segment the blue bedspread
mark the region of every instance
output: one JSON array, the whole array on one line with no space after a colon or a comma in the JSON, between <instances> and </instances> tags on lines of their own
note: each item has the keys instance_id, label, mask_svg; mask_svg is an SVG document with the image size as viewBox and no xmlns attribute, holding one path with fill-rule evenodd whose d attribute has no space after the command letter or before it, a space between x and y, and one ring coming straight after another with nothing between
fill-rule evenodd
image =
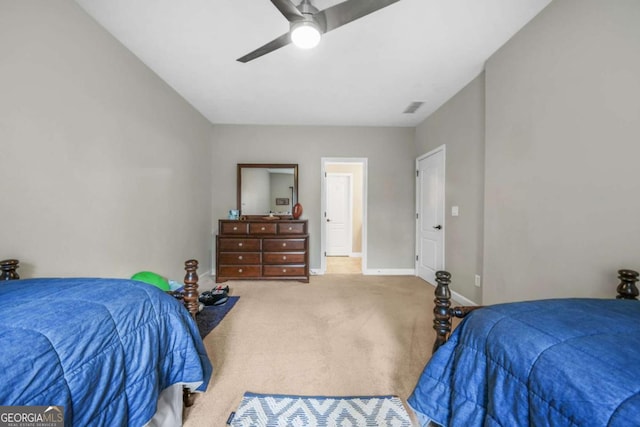
<instances>
[{"instance_id":1,"label":"blue bedspread","mask_svg":"<svg viewBox=\"0 0 640 427\"><path fill-rule=\"evenodd\" d=\"M563 299L495 305L471 312L453 333L449 341L437 351L425 368L413 393L408 402L425 426L427 418L446 426L640 426L640 301L581 299Z\"/></svg>"},{"instance_id":2,"label":"blue bedspread","mask_svg":"<svg viewBox=\"0 0 640 427\"><path fill-rule=\"evenodd\" d=\"M75 278L71 279L37 279L0 282L0 405L64 405L65 425L88 426L142 426L155 414L158 395L164 388L177 383L194 383L201 392L206 388L213 370L195 324L181 303L153 286L131 280Z\"/></svg>"}]
</instances>

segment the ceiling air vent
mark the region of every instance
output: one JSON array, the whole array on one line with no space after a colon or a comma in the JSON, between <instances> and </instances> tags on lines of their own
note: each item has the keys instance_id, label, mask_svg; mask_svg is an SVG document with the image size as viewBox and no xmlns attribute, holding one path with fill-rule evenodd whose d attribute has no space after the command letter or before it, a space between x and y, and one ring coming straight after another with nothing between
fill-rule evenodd
<instances>
[{"instance_id":1,"label":"ceiling air vent","mask_svg":"<svg viewBox=\"0 0 640 427\"><path fill-rule=\"evenodd\" d=\"M412 114L416 112L424 103L425 102L419 101L415 101L408 105L406 109L402 112L405 114Z\"/></svg>"}]
</instances>

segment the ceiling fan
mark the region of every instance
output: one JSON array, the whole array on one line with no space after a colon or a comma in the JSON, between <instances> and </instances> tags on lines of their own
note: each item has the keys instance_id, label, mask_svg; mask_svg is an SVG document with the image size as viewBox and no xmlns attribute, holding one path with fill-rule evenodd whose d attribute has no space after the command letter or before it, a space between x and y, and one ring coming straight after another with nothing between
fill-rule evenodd
<instances>
[{"instance_id":1,"label":"ceiling fan","mask_svg":"<svg viewBox=\"0 0 640 427\"><path fill-rule=\"evenodd\" d=\"M307 48L314 47L320 40L321 35L399 1L401 0L348 0L320 11L308 0L301 0L300 4L296 6L291 0L270 0L290 23L290 31L259 48L236 60L245 63L278 49L292 42L300 47Z\"/></svg>"}]
</instances>

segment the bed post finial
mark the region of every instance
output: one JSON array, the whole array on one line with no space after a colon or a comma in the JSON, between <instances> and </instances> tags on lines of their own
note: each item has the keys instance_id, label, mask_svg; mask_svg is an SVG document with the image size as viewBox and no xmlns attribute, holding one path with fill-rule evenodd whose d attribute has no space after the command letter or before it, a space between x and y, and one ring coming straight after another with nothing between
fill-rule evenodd
<instances>
[{"instance_id":1,"label":"bed post finial","mask_svg":"<svg viewBox=\"0 0 640 427\"><path fill-rule=\"evenodd\" d=\"M449 310L451 303L451 295L449 287L451 275L448 271L437 271L435 275L437 284L435 291L434 307L433 311L434 315L433 327L436 332L436 339L433 348L433 353L443 344L445 343L451 330L451 315Z\"/></svg>"},{"instance_id":2,"label":"bed post finial","mask_svg":"<svg viewBox=\"0 0 640 427\"><path fill-rule=\"evenodd\" d=\"M16 271L19 266L19 261L16 259L9 259L0 261L0 281L11 280L16 280L20 278Z\"/></svg>"},{"instance_id":3,"label":"bed post finial","mask_svg":"<svg viewBox=\"0 0 640 427\"><path fill-rule=\"evenodd\" d=\"M185 268L186 272L184 280L185 285L184 288L184 302L185 306L195 320L196 315L199 307L198 294L198 277L197 272L198 264L197 260L192 259L185 262Z\"/></svg>"},{"instance_id":4,"label":"bed post finial","mask_svg":"<svg viewBox=\"0 0 640 427\"><path fill-rule=\"evenodd\" d=\"M639 291L635 284L639 279L639 274L637 271L624 269L618 271L620 282L617 288L618 295L615 297L618 299L638 299Z\"/></svg>"}]
</instances>

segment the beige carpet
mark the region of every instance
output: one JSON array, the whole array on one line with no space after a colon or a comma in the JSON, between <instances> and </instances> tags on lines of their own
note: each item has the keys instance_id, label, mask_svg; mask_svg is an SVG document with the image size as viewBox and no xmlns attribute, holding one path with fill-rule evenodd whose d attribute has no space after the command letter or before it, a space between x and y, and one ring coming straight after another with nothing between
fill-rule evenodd
<instances>
[{"instance_id":1,"label":"beige carpet","mask_svg":"<svg viewBox=\"0 0 640 427\"><path fill-rule=\"evenodd\" d=\"M196 397L194 406L186 410L184 426L224 426L229 414L237 408L245 391L302 395L397 395L406 402L430 354L435 334L432 328L433 287L416 277L402 276L313 275L309 284L292 282L228 281L232 294L241 296L239 302L224 319L203 341L214 366L214 373L207 392ZM211 286L211 278L201 279L203 290Z\"/></svg>"}]
</instances>

